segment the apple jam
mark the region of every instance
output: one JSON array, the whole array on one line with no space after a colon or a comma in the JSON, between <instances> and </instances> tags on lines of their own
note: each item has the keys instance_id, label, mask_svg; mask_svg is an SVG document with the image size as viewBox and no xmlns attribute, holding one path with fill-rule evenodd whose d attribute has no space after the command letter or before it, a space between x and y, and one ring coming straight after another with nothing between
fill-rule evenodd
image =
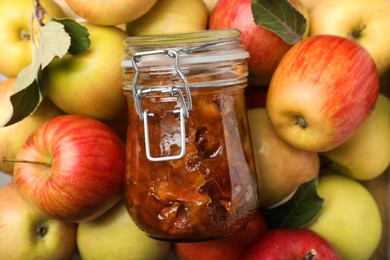
<instances>
[{"instance_id":1,"label":"apple jam","mask_svg":"<svg viewBox=\"0 0 390 260\"><path fill-rule=\"evenodd\" d=\"M127 131L125 199L128 212L136 224L151 237L162 240L181 241L201 241L225 236L241 230L252 218L258 206L257 183L245 104L244 89L247 84L247 65L245 60L247 53L241 46L238 40L239 32L234 30L200 32L191 34L180 34L160 36L131 37L127 39L126 47L127 60L123 61L124 73L124 92L127 97L129 122Z\"/></svg>"}]
</instances>

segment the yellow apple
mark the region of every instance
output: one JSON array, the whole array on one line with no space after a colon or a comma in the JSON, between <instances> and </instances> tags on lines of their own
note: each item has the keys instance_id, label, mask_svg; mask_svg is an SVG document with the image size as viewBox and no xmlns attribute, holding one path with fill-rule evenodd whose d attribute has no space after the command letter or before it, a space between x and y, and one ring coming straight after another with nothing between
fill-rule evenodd
<instances>
[{"instance_id":1,"label":"yellow apple","mask_svg":"<svg viewBox=\"0 0 390 260\"><path fill-rule=\"evenodd\" d=\"M155 4L158 0L121 0L113 2L112 1L92 0L65 0L68 6L79 16L94 24L101 25L116 25L121 24L132 21L142 16L150 10Z\"/></svg>"},{"instance_id":2,"label":"yellow apple","mask_svg":"<svg viewBox=\"0 0 390 260\"><path fill-rule=\"evenodd\" d=\"M22 120L12 125L5 127L0 127L0 171L11 175L13 172L14 163L8 162L3 162L3 158L14 160L19 150L30 135L36 128L51 118L64 113L56 107L49 99L44 99L36 111ZM8 117L12 110L12 106L9 100L10 95L13 93L15 86L16 78L11 78L0 82L0 122L5 121Z\"/></svg>"},{"instance_id":3,"label":"yellow apple","mask_svg":"<svg viewBox=\"0 0 390 260\"><path fill-rule=\"evenodd\" d=\"M170 251L170 243L152 239L139 229L130 217L123 201L120 201L108 211L99 217L93 220L87 222L83 222L79 224L77 235L77 242L79 251L82 258L86 260L91 259L99 260L116 259L136 260L141 259L149 260L166 259Z\"/></svg>"},{"instance_id":4,"label":"yellow apple","mask_svg":"<svg viewBox=\"0 0 390 260\"><path fill-rule=\"evenodd\" d=\"M323 0L310 11L310 19L311 23L310 30L310 35L327 34L336 35L351 38L363 46L371 55L375 63L380 75L390 68L390 0Z\"/></svg>"},{"instance_id":5,"label":"yellow apple","mask_svg":"<svg viewBox=\"0 0 390 260\"><path fill-rule=\"evenodd\" d=\"M7 77L15 77L22 69L30 64L32 60L33 47L31 31L31 20L33 9L33 0L2 0L0 3L0 53L1 60L0 65L0 73L5 75ZM61 8L56 3L51 0L40 0L42 6L54 17L61 17L64 15ZM34 31L38 31L37 23L34 21ZM46 15L44 21L47 21L49 17Z\"/></svg>"},{"instance_id":6,"label":"yellow apple","mask_svg":"<svg viewBox=\"0 0 390 260\"><path fill-rule=\"evenodd\" d=\"M382 233L382 225L380 212L378 206L371 193L360 183L354 179L328 171L323 173L321 172L318 185L318 193L324 200L323 207L319 215L308 227L322 236L335 248L344 259L363 260L369 259L379 245Z\"/></svg>"},{"instance_id":7,"label":"yellow apple","mask_svg":"<svg viewBox=\"0 0 390 260\"><path fill-rule=\"evenodd\" d=\"M134 36L141 35L160 34L173 33L192 32L207 29L208 11L206 6L203 0L159 0L152 8L150 11L140 18L131 22L126 24L126 29L129 34Z\"/></svg>"},{"instance_id":8,"label":"yellow apple","mask_svg":"<svg viewBox=\"0 0 390 260\"><path fill-rule=\"evenodd\" d=\"M299 185L312 179L318 175L320 166L318 154L316 153L298 149L290 145L281 139L274 129L269 119L265 108L256 108L248 110L248 117L253 145L255 163L258 182L258 188L260 205L266 207L272 206L282 201L294 192Z\"/></svg>"},{"instance_id":9,"label":"yellow apple","mask_svg":"<svg viewBox=\"0 0 390 260\"><path fill-rule=\"evenodd\" d=\"M309 12L317 5L323 0L300 0L302 4L306 7Z\"/></svg>"},{"instance_id":10,"label":"yellow apple","mask_svg":"<svg viewBox=\"0 0 390 260\"><path fill-rule=\"evenodd\" d=\"M116 118L124 112L126 108L126 100L122 88L122 70L121 63L124 53L124 40L128 35L122 30L113 26L100 26L87 23L81 23L89 30L91 42L90 48L84 52L78 55L67 55L60 59L53 60L47 67L47 94L54 104L58 106L63 111L70 114L78 114L95 118L101 120L111 120Z\"/></svg>"},{"instance_id":11,"label":"yellow apple","mask_svg":"<svg viewBox=\"0 0 390 260\"><path fill-rule=\"evenodd\" d=\"M357 131L344 143L330 151L323 153L324 156L331 160L329 167L338 173L360 180L367 180L374 179L385 171L390 166L390 99L382 94L379 94L374 110Z\"/></svg>"}]
</instances>

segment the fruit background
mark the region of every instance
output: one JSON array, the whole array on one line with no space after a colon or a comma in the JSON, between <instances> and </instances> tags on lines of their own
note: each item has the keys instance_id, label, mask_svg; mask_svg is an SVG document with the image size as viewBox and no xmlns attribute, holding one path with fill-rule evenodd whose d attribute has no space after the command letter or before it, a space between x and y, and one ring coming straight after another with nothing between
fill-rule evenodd
<instances>
[{"instance_id":1,"label":"fruit background","mask_svg":"<svg viewBox=\"0 0 390 260\"><path fill-rule=\"evenodd\" d=\"M12 114L12 105L8 102L10 95L25 87L19 104L39 102L39 109L16 124L0 128L0 205L0 259L28 259L32 257L47 259L263 259L265 255L280 256L280 251L272 249L274 245L281 246L286 257L316 255L312 259L390 259L390 0L282 0L278 1L222 0L120 0L114 5L99 1L47 0L43 1L3 0L0 4L0 64L0 122L5 123ZM223 239L199 243L172 243L153 240L140 231L129 217L119 191L122 184L124 149L127 123L126 100L122 91L122 70L120 66L123 59L124 41L127 36L185 32L236 27L241 30L241 41L249 53L249 83L246 96L258 181L260 208L254 218L243 231ZM71 54L66 43L69 38L53 23L47 26L53 17L73 19L88 29L91 44L83 53ZM33 94L41 76L47 83L42 102ZM35 26L31 30L31 17L34 7L40 3L50 15L33 14ZM21 115L30 107L22 104L14 109ZM52 54L43 55L39 50L51 47ZM265 21L270 20L279 25L272 30ZM294 116L284 121L283 110ZM25 75L38 72L36 79ZM79 145L78 138L84 141L85 146ZM110 142L97 143L101 138ZM20 73L26 67L29 73ZM53 161L62 161L54 166Z\"/></svg>"}]
</instances>

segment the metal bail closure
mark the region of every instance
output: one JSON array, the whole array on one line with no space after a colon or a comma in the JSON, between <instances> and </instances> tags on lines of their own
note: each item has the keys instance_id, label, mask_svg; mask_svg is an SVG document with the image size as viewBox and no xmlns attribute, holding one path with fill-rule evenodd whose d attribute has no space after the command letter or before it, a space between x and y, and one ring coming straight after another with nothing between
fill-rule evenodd
<instances>
[{"instance_id":1,"label":"metal bail closure","mask_svg":"<svg viewBox=\"0 0 390 260\"><path fill-rule=\"evenodd\" d=\"M156 50L158 51L141 52L134 54L132 60L132 64L135 70L135 73L132 84L132 89L136 111L144 125L145 149L148 160L156 162L163 161L180 159L184 156L186 151L185 136L185 119L189 117L189 112L192 108L192 103L188 81L179 68L179 54L177 51L167 50ZM179 100L180 108L172 111L175 114L179 114L180 126L180 131L181 149L179 154L170 156L154 157L151 154L148 122L148 118L155 116L146 109L143 111L141 103L142 98L152 93L169 94L172 98L177 93ZM167 87L162 87L143 89L137 86L139 71L137 64L140 60L142 56L151 55L158 55L164 54L175 59L175 71L183 82L183 85L170 85ZM187 104L181 90L182 86L185 89L187 98Z\"/></svg>"}]
</instances>

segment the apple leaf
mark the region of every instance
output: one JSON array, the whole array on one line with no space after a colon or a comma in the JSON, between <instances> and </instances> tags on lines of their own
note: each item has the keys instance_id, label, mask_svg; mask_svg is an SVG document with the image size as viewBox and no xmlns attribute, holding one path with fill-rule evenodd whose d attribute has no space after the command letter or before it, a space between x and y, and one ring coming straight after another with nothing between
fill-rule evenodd
<instances>
[{"instance_id":1,"label":"apple leaf","mask_svg":"<svg viewBox=\"0 0 390 260\"><path fill-rule=\"evenodd\" d=\"M310 224L319 213L322 208L323 203L323 199L318 195L317 191L318 181L318 176L312 180L301 184L296 191L292 197L286 202L278 206L271 208L262 209L262 212L270 228L301 228L306 226Z\"/></svg>"},{"instance_id":2,"label":"apple leaf","mask_svg":"<svg viewBox=\"0 0 390 260\"><path fill-rule=\"evenodd\" d=\"M89 48L91 43L90 39L89 38L89 33L87 28L81 25L75 21L71 19L55 19L53 20L59 23L60 23L65 26L64 27L65 31L71 36L71 43L68 52L73 55L76 55L83 52Z\"/></svg>"},{"instance_id":3,"label":"apple leaf","mask_svg":"<svg viewBox=\"0 0 390 260\"><path fill-rule=\"evenodd\" d=\"M64 26L60 23L54 21L50 21L41 28L40 33L38 37L38 41L41 47L42 57L42 70L56 57L61 58L67 53L70 46L71 38L67 32L65 31Z\"/></svg>"},{"instance_id":4,"label":"apple leaf","mask_svg":"<svg viewBox=\"0 0 390 260\"><path fill-rule=\"evenodd\" d=\"M278 35L289 44L293 45L301 40L304 33L306 29L307 23L306 18L287 0L252 0L251 3L252 14L256 24L261 26L272 31Z\"/></svg>"}]
</instances>

